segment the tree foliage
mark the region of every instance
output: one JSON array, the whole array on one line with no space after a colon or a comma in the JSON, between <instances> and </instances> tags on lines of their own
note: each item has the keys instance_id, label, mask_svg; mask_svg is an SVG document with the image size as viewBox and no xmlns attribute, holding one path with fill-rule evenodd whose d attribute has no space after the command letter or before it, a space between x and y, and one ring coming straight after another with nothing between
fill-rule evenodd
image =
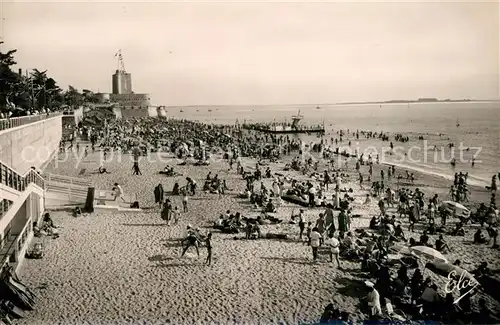
<instances>
[{"instance_id":1,"label":"tree foliage","mask_svg":"<svg viewBox=\"0 0 500 325\"><path fill-rule=\"evenodd\" d=\"M52 110L66 106L75 108L86 103L95 103L99 101L98 96L91 91L85 89L80 93L75 87L69 86L68 90L64 91L58 86L56 80L48 75L48 71L44 70L34 69L27 75L20 74L12 70L12 67L17 64L13 55L18 51L15 49L6 51L5 53L0 51L0 111L5 112L9 111L11 116L24 115L30 111L38 111L42 109L47 109Z\"/></svg>"}]
</instances>

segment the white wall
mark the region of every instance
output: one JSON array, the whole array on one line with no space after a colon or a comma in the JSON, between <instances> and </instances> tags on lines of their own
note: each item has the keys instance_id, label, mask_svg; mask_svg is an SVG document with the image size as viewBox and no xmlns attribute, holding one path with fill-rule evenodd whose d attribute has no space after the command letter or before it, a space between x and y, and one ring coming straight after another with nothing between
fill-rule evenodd
<instances>
[{"instance_id":1,"label":"white wall","mask_svg":"<svg viewBox=\"0 0 500 325\"><path fill-rule=\"evenodd\" d=\"M41 168L46 161L51 158L52 154L59 148L59 144L62 136L62 116L57 116L48 119L9 129L0 131L0 161L7 165L23 176L33 165L37 168Z\"/></svg>"}]
</instances>

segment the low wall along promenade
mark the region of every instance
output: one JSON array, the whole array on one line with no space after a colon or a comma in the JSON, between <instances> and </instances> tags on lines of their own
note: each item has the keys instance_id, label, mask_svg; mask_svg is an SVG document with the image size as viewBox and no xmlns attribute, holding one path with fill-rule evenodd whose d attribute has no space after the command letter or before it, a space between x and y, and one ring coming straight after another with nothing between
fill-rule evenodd
<instances>
[{"instance_id":1,"label":"low wall along promenade","mask_svg":"<svg viewBox=\"0 0 500 325\"><path fill-rule=\"evenodd\" d=\"M22 175L28 171L31 166L39 168L48 160L58 148L62 135L62 115L57 115L38 121L7 129L0 131L0 161L12 168L18 173Z\"/></svg>"}]
</instances>

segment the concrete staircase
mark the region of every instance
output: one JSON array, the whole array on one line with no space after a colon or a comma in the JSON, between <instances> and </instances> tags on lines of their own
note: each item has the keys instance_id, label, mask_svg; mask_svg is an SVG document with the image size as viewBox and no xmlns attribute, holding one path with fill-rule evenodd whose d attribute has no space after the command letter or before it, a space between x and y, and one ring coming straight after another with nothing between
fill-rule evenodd
<instances>
[{"instance_id":1,"label":"concrete staircase","mask_svg":"<svg viewBox=\"0 0 500 325\"><path fill-rule=\"evenodd\" d=\"M91 181L81 178L72 177L48 173L43 175L45 182L45 202L46 208L51 209L72 206L79 206L85 204L87 196L88 189L91 185Z\"/></svg>"}]
</instances>

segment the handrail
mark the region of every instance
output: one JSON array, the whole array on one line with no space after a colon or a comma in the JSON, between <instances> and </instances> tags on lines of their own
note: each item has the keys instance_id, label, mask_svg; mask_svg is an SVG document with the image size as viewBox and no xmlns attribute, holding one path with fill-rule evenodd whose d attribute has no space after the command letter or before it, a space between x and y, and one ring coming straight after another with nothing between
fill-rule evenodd
<instances>
[{"instance_id":1,"label":"handrail","mask_svg":"<svg viewBox=\"0 0 500 325\"><path fill-rule=\"evenodd\" d=\"M12 248L17 244L19 235L12 235L11 233L11 229L10 228L8 232L6 235L2 240L2 247L0 250L0 268L4 266L6 261L10 256L12 253ZM15 236L15 237L7 248L3 247L4 243L9 241L9 237L14 237ZM1 253L1 251L5 251L5 253Z\"/></svg>"},{"instance_id":2,"label":"handrail","mask_svg":"<svg viewBox=\"0 0 500 325\"><path fill-rule=\"evenodd\" d=\"M0 162L0 183L5 185L22 193L31 182L43 189L45 188L45 182L42 176L38 174L35 170L31 169L23 176L19 174L11 168Z\"/></svg>"},{"instance_id":3,"label":"handrail","mask_svg":"<svg viewBox=\"0 0 500 325\"><path fill-rule=\"evenodd\" d=\"M63 115L63 112L54 112L50 113L35 115L31 115L19 117L0 119L0 131L1 131L16 127L29 124L47 119L58 116Z\"/></svg>"},{"instance_id":4,"label":"handrail","mask_svg":"<svg viewBox=\"0 0 500 325\"><path fill-rule=\"evenodd\" d=\"M87 187L91 185L91 181L81 178L62 175L47 173L45 175L44 173L45 181L47 182L51 182L62 183L81 186Z\"/></svg>"},{"instance_id":5,"label":"handrail","mask_svg":"<svg viewBox=\"0 0 500 325\"><path fill-rule=\"evenodd\" d=\"M70 196L71 197L86 198L88 193L88 189L77 189L60 186L48 185L46 189L48 193L52 193L65 194Z\"/></svg>"}]
</instances>

